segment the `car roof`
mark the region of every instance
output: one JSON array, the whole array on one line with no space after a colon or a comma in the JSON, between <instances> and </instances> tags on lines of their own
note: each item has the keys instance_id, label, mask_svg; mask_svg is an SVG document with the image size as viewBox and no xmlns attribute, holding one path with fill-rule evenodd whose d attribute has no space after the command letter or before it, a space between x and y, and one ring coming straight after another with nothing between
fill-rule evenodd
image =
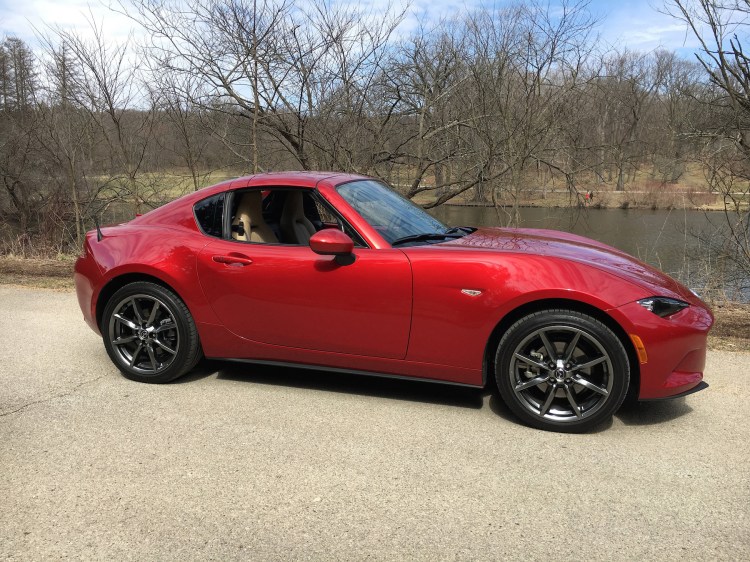
<instances>
[{"instance_id":1,"label":"car roof","mask_svg":"<svg viewBox=\"0 0 750 562\"><path fill-rule=\"evenodd\" d=\"M234 189L257 186L288 186L304 188L313 188L322 180L329 180L329 183L335 184L358 179L370 179L365 176L333 172L315 171L296 171L292 172L273 172L251 175L237 178L231 182L230 189Z\"/></svg>"},{"instance_id":2,"label":"car roof","mask_svg":"<svg viewBox=\"0 0 750 562\"><path fill-rule=\"evenodd\" d=\"M202 194L195 200L204 198L223 191L266 186L284 186L313 189L323 180L327 180L328 184L336 185L350 181L372 179L367 176L336 172L314 171L288 171L286 172L270 172L239 177L200 189L197 193Z\"/></svg>"}]
</instances>

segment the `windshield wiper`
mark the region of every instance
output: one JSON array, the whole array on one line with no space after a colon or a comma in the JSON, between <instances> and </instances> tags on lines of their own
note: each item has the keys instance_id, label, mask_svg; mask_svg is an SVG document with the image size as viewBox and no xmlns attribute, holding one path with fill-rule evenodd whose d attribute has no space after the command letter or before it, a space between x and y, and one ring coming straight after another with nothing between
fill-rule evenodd
<instances>
[{"instance_id":1,"label":"windshield wiper","mask_svg":"<svg viewBox=\"0 0 750 562\"><path fill-rule=\"evenodd\" d=\"M401 237L392 242L390 246L394 247L405 243L422 241L452 239L459 238L474 231L474 229L467 227L453 227L441 233L437 232L427 233L423 233Z\"/></svg>"},{"instance_id":2,"label":"windshield wiper","mask_svg":"<svg viewBox=\"0 0 750 562\"><path fill-rule=\"evenodd\" d=\"M475 231L476 228L464 226L460 226L454 227L448 229L444 234L469 234Z\"/></svg>"}]
</instances>

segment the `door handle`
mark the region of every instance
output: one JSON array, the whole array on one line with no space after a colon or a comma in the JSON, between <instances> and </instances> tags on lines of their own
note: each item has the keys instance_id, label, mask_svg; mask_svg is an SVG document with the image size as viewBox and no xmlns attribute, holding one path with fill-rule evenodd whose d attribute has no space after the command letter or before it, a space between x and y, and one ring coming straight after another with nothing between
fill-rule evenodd
<instances>
[{"instance_id":1,"label":"door handle","mask_svg":"<svg viewBox=\"0 0 750 562\"><path fill-rule=\"evenodd\" d=\"M214 262L221 263L228 265L235 266L245 266L250 265L253 263L252 259L244 257L229 255L214 255L212 258Z\"/></svg>"}]
</instances>

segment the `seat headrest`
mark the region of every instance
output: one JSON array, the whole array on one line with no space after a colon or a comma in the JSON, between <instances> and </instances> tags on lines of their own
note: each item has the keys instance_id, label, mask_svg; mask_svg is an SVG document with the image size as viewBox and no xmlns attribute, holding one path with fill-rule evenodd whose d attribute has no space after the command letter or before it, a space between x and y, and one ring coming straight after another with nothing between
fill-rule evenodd
<instances>
[{"instance_id":1,"label":"seat headrest","mask_svg":"<svg viewBox=\"0 0 750 562\"><path fill-rule=\"evenodd\" d=\"M262 206L262 195L260 191L251 191L243 194L237 210L237 216L244 215L248 217L250 224L245 226L248 227L258 224L263 223Z\"/></svg>"}]
</instances>

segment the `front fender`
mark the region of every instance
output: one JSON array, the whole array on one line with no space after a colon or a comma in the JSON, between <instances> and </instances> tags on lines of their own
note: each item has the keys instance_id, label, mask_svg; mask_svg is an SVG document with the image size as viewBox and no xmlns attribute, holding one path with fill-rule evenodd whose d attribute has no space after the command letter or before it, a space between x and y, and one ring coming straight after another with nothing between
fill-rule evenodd
<instances>
[{"instance_id":1,"label":"front fender","mask_svg":"<svg viewBox=\"0 0 750 562\"><path fill-rule=\"evenodd\" d=\"M414 361L424 361L478 370L482 369L487 344L492 334L506 316L521 307L537 301L550 300L576 301L605 312L646 296L642 287L592 266L544 256L520 255L457 251L447 259L444 251L415 252L410 249L409 255L414 273L413 321L407 358Z\"/></svg>"}]
</instances>

